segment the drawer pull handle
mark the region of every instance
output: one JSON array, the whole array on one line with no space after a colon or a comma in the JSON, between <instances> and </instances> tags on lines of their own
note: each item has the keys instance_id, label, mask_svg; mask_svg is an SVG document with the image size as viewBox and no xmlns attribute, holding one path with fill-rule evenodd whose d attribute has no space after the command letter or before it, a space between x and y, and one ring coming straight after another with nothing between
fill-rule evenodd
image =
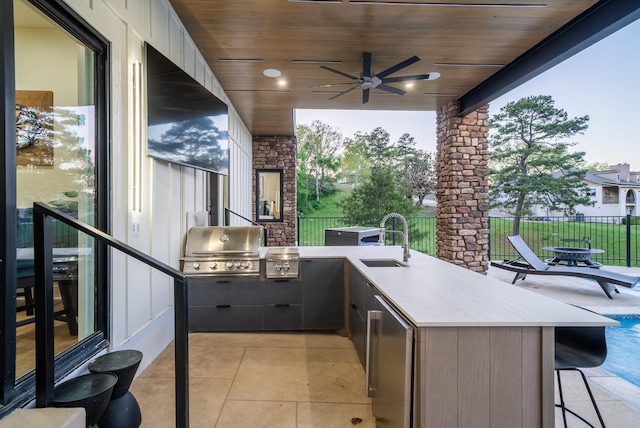
<instances>
[{"instance_id":1,"label":"drawer pull handle","mask_svg":"<svg viewBox=\"0 0 640 428\"><path fill-rule=\"evenodd\" d=\"M217 308L229 308L232 306L230 305L216 305Z\"/></svg>"},{"instance_id":2,"label":"drawer pull handle","mask_svg":"<svg viewBox=\"0 0 640 428\"><path fill-rule=\"evenodd\" d=\"M275 307L288 307L291 305L289 304L275 304Z\"/></svg>"},{"instance_id":3,"label":"drawer pull handle","mask_svg":"<svg viewBox=\"0 0 640 428\"><path fill-rule=\"evenodd\" d=\"M219 283L229 283L232 281L228 280L217 280L214 282Z\"/></svg>"}]
</instances>

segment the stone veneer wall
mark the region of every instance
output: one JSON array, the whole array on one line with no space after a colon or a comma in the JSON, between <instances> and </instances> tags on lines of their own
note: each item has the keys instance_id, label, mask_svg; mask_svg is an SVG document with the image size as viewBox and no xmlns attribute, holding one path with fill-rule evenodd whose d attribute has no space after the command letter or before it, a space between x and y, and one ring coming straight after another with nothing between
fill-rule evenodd
<instances>
[{"instance_id":1,"label":"stone veneer wall","mask_svg":"<svg viewBox=\"0 0 640 428\"><path fill-rule=\"evenodd\" d=\"M441 259L477 272L486 273L488 266L489 237L488 216L489 207L488 188L488 106L484 106L464 117L458 117L459 109L456 102L452 102L437 110L437 190L437 257Z\"/></svg>"},{"instance_id":2,"label":"stone veneer wall","mask_svg":"<svg viewBox=\"0 0 640 428\"><path fill-rule=\"evenodd\" d=\"M256 170L265 168L270 169L283 169L282 217L283 221L279 222L260 222L267 230L267 246L295 246L297 236L296 232L297 220L296 193L296 154L297 139L293 136L254 136L252 148L253 162L252 176L253 186L252 218L256 219L256 208L255 204L256 196Z\"/></svg>"}]
</instances>

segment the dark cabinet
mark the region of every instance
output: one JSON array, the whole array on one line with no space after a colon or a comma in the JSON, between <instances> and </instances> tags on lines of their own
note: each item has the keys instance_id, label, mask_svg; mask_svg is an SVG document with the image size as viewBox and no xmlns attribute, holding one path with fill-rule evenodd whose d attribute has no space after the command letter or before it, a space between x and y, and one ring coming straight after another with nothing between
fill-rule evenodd
<instances>
[{"instance_id":1,"label":"dark cabinet","mask_svg":"<svg viewBox=\"0 0 640 428\"><path fill-rule=\"evenodd\" d=\"M366 332L367 312L376 306L376 288L370 283L366 279L356 268L350 265L349 270L349 336L353 343L358 356L363 367L365 366L366 360Z\"/></svg>"},{"instance_id":2,"label":"dark cabinet","mask_svg":"<svg viewBox=\"0 0 640 428\"><path fill-rule=\"evenodd\" d=\"M260 283L257 278L249 277L240 277L236 278L193 278L189 280L188 298L189 310L189 318L188 323L190 331L244 331L261 330L263 314L262 307L262 292Z\"/></svg>"},{"instance_id":3,"label":"dark cabinet","mask_svg":"<svg viewBox=\"0 0 640 428\"><path fill-rule=\"evenodd\" d=\"M349 305L348 309L349 313L349 336L353 343L356 351L361 363L364 368L365 362L365 348L366 334L365 315L366 317L364 290L365 290L365 277L354 267L349 264Z\"/></svg>"},{"instance_id":4,"label":"dark cabinet","mask_svg":"<svg viewBox=\"0 0 640 428\"><path fill-rule=\"evenodd\" d=\"M189 279L188 299L189 309L189 330L205 332L242 331L253 331L268 330L272 331L295 330L337 330L345 327L344 280L344 259L306 259L301 261L301 274L300 278L284 279L267 279L256 277L195 277Z\"/></svg>"},{"instance_id":5,"label":"dark cabinet","mask_svg":"<svg viewBox=\"0 0 640 428\"><path fill-rule=\"evenodd\" d=\"M303 323L304 329L342 329L345 325L344 282L344 259L302 259L301 264L303 307Z\"/></svg>"},{"instance_id":6,"label":"dark cabinet","mask_svg":"<svg viewBox=\"0 0 640 428\"><path fill-rule=\"evenodd\" d=\"M301 330L303 327L302 315L303 311L302 300L302 286L301 281L297 280L283 279L269 279L262 281L263 315L263 326L264 330Z\"/></svg>"}]
</instances>

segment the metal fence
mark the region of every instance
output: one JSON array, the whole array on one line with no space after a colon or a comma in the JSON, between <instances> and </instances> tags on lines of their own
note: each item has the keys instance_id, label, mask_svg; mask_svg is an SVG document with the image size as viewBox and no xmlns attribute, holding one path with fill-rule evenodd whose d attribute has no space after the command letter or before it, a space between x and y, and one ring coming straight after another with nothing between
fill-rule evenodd
<instances>
[{"instance_id":1,"label":"metal fence","mask_svg":"<svg viewBox=\"0 0 640 428\"><path fill-rule=\"evenodd\" d=\"M303 246L321 246L325 245L325 229L352 226L368 226L373 225L378 226L381 219L364 224L353 225L347 223L343 217L302 217L298 217L297 237L298 245ZM435 255L436 247L436 240L435 229L436 221L435 217L406 217L409 228L409 245L411 249L431 255ZM402 224L394 219L390 219L386 226L386 230L398 230L402 231ZM395 245L399 245L401 242L400 238L394 234L387 234L387 244Z\"/></svg>"},{"instance_id":2,"label":"metal fence","mask_svg":"<svg viewBox=\"0 0 640 428\"><path fill-rule=\"evenodd\" d=\"M622 216L581 216L573 218L561 217L527 218L521 219L519 233L535 253L542 259L550 258L552 253L542 248L555 246L572 247L587 247L586 238L590 241L591 248L604 250L599 254L593 254L592 260L607 265L640 267L640 217ZM349 226L343 217L298 217L298 246L323 246L325 229ZM490 245L489 256L491 260L515 259L518 255L505 238L513 233L514 217L491 217L489 221L490 233ZM407 217L410 229L409 241L411 249L431 255L436 255L436 219L432 217ZM389 223L387 229L401 229L398 224ZM360 224L356 226L367 226Z\"/></svg>"}]
</instances>

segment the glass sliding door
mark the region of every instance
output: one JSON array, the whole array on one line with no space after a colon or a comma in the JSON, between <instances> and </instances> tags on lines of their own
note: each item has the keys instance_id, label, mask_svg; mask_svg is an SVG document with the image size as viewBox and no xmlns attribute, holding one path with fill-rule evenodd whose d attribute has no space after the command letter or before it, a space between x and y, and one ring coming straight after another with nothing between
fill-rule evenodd
<instances>
[{"instance_id":1,"label":"glass sliding door","mask_svg":"<svg viewBox=\"0 0 640 428\"><path fill-rule=\"evenodd\" d=\"M95 227L95 148L96 144L94 83L95 53L24 0L15 2L16 150L16 184L18 285L26 285L20 291L23 296L22 306L31 298L33 270L33 228L32 207L34 202L44 202ZM59 313L55 328L55 346L58 351L62 351L95 332L94 312L94 289L93 242L82 236L66 225L54 222L54 274L56 290L55 310ZM34 368L34 330L28 310L16 312L18 319L17 337L16 376L20 377Z\"/></svg>"},{"instance_id":2,"label":"glass sliding door","mask_svg":"<svg viewBox=\"0 0 640 428\"><path fill-rule=\"evenodd\" d=\"M5 185L15 189L5 189L16 200L6 200L4 213L15 209L15 222L13 230L7 225L8 234L15 234L5 242L5 252L15 259L15 302L5 302L5 308L15 313L15 349L11 349L11 334L3 335L5 352L15 352L15 370L12 379L3 378L3 385L29 383L35 364L35 325L33 299L35 287L34 262L33 202L43 202L96 228L108 231L107 172L108 168L107 127L107 98L108 42L83 24L61 1L13 0L13 49L14 85L5 77L3 91L6 100L10 90L15 97L15 136L4 144L5 159L14 158L13 170L5 173ZM93 240L61 222L53 221L54 305L56 313L54 344L58 360L65 358L65 368L80 360L88 342L104 343L106 324L106 299L108 280L105 257ZM64 352L72 348L78 352Z\"/></svg>"}]
</instances>

